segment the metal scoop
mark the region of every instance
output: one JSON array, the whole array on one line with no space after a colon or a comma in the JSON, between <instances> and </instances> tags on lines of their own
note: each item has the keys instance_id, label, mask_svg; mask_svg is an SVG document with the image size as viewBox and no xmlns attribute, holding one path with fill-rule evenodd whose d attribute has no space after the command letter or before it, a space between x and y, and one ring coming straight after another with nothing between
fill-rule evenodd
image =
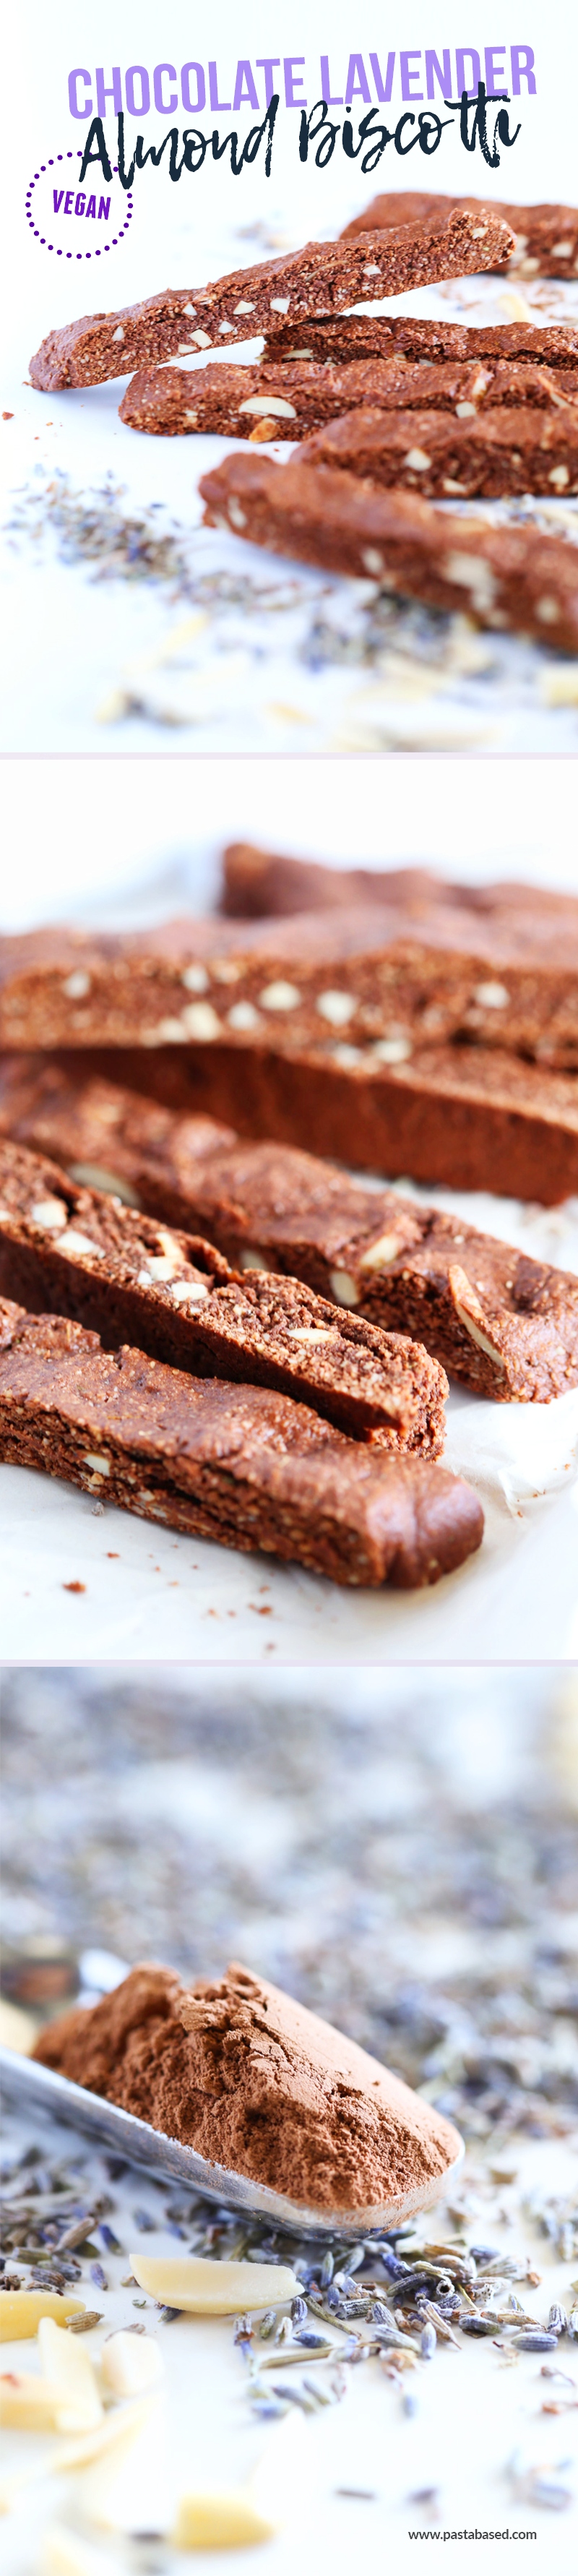
<instances>
[{"instance_id":1,"label":"metal scoop","mask_svg":"<svg viewBox=\"0 0 578 2576\"><path fill-rule=\"evenodd\" d=\"M298 2236L362 2238L371 2233L392 2230L440 2198L460 2165L465 2151L461 2142L457 2156L435 2183L402 2193L385 2203L360 2210L315 2210L204 2159L193 2148L156 2131L150 2124L76 2084L40 2063L6 2048L0 2048L0 2077L6 2099L11 2098L20 2110L35 2118L48 2114L79 2129L101 2145L135 2164L145 2166L151 2174L183 2184L225 2207L240 2210L250 2218L261 2218Z\"/></svg>"}]
</instances>

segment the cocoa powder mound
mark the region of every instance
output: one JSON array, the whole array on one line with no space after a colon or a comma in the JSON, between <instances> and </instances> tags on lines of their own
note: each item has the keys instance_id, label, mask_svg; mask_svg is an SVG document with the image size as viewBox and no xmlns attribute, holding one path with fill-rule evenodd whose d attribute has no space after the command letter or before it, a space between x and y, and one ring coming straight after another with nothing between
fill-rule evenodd
<instances>
[{"instance_id":1,"label":"cocoa powder mound","mask_svg":"<svg viewBox=\"0 0 578 2576\"><path fill-rule=\"evenodd\" d=\"M200 1980L190 1989L170 1970L147 1964L136 1966L120 1986L91 2010L77 2009L50 2025L37 2040L32 2055L70 2079L148 2121L155 2130L192 2147L204 2157L312 2208L357 2212L427 2189L441 2178L458 2153L458 2135L447 2120L362 2049L272 1985L233 1963L219 1984Z\"/></svg>"}]
</instances>

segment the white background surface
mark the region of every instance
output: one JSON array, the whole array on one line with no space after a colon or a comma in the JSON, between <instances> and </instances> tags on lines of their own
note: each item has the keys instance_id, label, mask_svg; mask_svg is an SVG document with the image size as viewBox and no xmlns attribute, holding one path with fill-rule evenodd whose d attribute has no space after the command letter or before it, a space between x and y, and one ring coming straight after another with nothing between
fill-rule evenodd
<instances>
[{"instance_id":1,"label":"white background surface","mask_svg":"<svg viewBox=\"0 0 578 2576\"><path fill-rule=\"evenodd\" d=\"M27 104L6 138L4 227L11 243L3 344L1 451L5 522L26 518L4 552L8 626L1 740L6 752L210 751L408 751L577 753L577 691L556 656L506 637L475 640L459 619L443 622L431 651L413 650L414 628L402 612L372 663L361 657L361 630L374 587L319 575L200 526L199 473L220 459L225 443L214 439L147 439L118 423L121 382L60 397L27 390L28 357L49 330L105 295L116 307L171 283L197 283L313 235L330 236L380 187L423 186L526 199L572 198L576 188L572 121L578 62L577 27L560 0L548 12L527 11L524 31L536 54L537 95L511 102L511 124L521 118L521 134L494 174L464 153L456 126L444 134L438 154L400 159L389 146L374 180L345 158L339 141L327 171L298 163L296 110L279 109L270 181L258 161L235 180L224 161L172 186L165 165L137 176L130 230L108 261L106 289L95 266L59 263L33 239L23 205L28 178L52 154L81 147L88 128L68 114L67 72L77 60L153 64L166 45L178 63L203 41L182 5L173 8L167 37L155 8L103 9L82 17L69 5L50 20L36 3L27 18L26 74L19 21L8 33L9 97ZM56 471L85 502L112 480L121 514L157 509L159 526L177 523L188 560L191 589L95 578L94 568L65 560L54 531L33 535ZM328 47L338 92L351 45L383 52L385 40L366 3L353 28L342 4L328 16L323 0L315 0L301 28L291 16L275 39L281 52L305 53L309 107L319 95L319 51ZM223 73L219 96L229 97L240 43L254 63L272 41L269 10L248 6L241 24L223 0L211 16L210 44ZM414 294L407 309L470 320L511 318L508 281L497 277ZM578 314L578 287L537 280L524 289L525 308L536 321ZM415 47L461 42L464 16L455 0L440 25L432 6L414 8L410 38ZM321 623L350 641L347 656L318 665L312 635ZM144 120L126 118L127 148L142 126L145 142L160 141L168 123L152 111ZM397 64L390 123L402 108ZM254 120L250 110L236 120L242 135Z\"/></svg>"},{"instance_id":2,"label":"white background surface","mask_svg":"<svg viewBox=\"0 0 578 2576\"><path fill-rule=\"evenodd\" d=\"M578 1654L578 1390L547 1407L492 1406L454 1388L449 1399L446 1462L476 1485L487 1517L483 1548L457 1573L421 1594L355 1593L262 1558L247 1558L107 1510L97 1516L89 1497L12 1467L0 1470L1 1553L0 1596L6 1657L189 1656L212 1661L371 1661L550 1656ZM18 865L8 903L8 927L53 916L136 920L215 900L219 849L233 831L327 858L389 862L412 857L478 880L505 873L578 890L571 765L507 764L493 772L486 808L472 767L435 763L423 771L343 764L201 763L192 775L190 765L115 764L104 776L99 764L15 764L10 776ZM453 1193L417 1191L562 1268L578 1271L578 1203L547 1211L483 1194ZM72 1581L86 1584L80 1596L63 1588Z\"/></svg>"}]
</instances>

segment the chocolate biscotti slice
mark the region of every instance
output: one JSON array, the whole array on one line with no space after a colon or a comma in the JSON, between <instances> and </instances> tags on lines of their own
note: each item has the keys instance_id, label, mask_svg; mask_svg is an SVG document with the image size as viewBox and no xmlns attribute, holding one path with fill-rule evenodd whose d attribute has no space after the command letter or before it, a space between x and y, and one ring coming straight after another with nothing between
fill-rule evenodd
<instances>
[{"instance_id":1,"label":"chocolate biscotti slice","mask_svg":"<svg viewBox=\"0 0 578 2576\"><path fill-rule=\"evenodd\" d=\"M243 840L228 844L222 852L222 876L219 909L224 916L238 920L282 918L306 910L342 910L358 903L388 907L403 902L411 913L423 903L426 911L435 900L452 901L457 890L449 880L442 880L426 869L412 868L374 870L367 868L346 869L321 862L297 858Z\"/></svg>"},{"instance_id":2,"label":"chocolate biscotti slice","mask_svg":"<svg viewBox=\"0 0 578 2576\"><path fill-rule=\"evenodd\" d=\"M259 1549L347 1585L378 1588L387 1583L409 1589L434 1582L462 1562L482 1542L483 1514L473 1490L434 1463L393 1458L350 1441L303 1405L265 1389L195 1379L127 1347L110 1354L102 1351L98 1335L65 1318L27 1315L13 1300L0 1300L0 1460L60 1478L137 1515L248 1553Z\"/></svg>"},{"instance_id":3,"label":"chocolate biscotti slice","mask_svg":"<svg viewBox=\"0 0 578 2576\"><path fill-rule=\"evenodd\" d=\"M432 607L465 613L479 626L509 629L576 656L578 649L578 548L529 526L493 526L447 512L442 515L417 493L398 490L388 494L343 471L296 458L281 466L262 456L234 451L215 470L201 478L200 491L205 504L205 524L223 528L274 553L309 562L333 572L369 578L402 596L416 597Z\"/></svg>"},{"instance_id":4,"label":"chocolate biscotti slice","mask_svg":"<svg viewBox=\"0 0 578 2576\"><path fill-rule=\"evenodd\" d=\"M265 336L265 360L304 359L342 364L365 358L387 358L402 354L410 361L453 364L484 360L490 363L527 361L557 372L578 367L578 321L544 324L539 316L535 321L471 325L447 321L441 315L434 319L370 312L308 317L306 333L297 322L273 317Z\"/></svg>"},{"instance_id":5,"label":"chocolate biscotti slice","mask_svg":"<svg viewBox=\"0 0 578 2576\"><path fill-rule=\"evenodd\" d=\"M341 365L304 359L266 360L254 368L214 364L188 371L175 367L141 369L132 379L119 406L119 417L127 426L153 435L213 434L246 438L253 444L294 440L358 407L405 413L408 408L453 413L461 423L489 406L560 410L578 396L578 369L565 369L562 389L559 372L526 361L468 362L410 362L400 353L389 358L356 360Z\"/></svg>"},{"instance_id":6,"label":"chocolate biscotti slice","mask_svg":"<svg viewBox=\"0 0 578 2576\"><path fill-rule=\"evenodd\" d=\"M374 1190L307 1152L273 1142L244 1142L214 1125L210 1148L210 1121L176 1116L158 1104L93 1078L73 1083L62 1068L38 1059L4 1068L0 1091L0 1118L31 1143L51 1151L79 1178L97 1170L110 1190L133 1188L145 1209L181 1228L202 1229L240 1271L282 1272L306 1282L317 1294L385 1326L412 1333L466 1386L499 1402L550 1401L578 1382L578 1280L438 1209L420 1206L388 1189ZM104 1151L117 1160L119 1172L106 1174L98 1162Z\"/></svg>"},{"instance_id":7,"label":"chocolate biscotti slice","mask_svg":"<svg viewBox=\"0 0 578 2576\"><path fill-rule=\"evenodd\" d=\"M52 332L29 363L32 383L43 390L94 384L186 351L230 341L244 341L264 332L280 313L294 318L340 310L362 298L369 302L432 282L505 265L514 246L510 228L485 209L477 213L452 212L445 227L429 232L422 226L391 229L388 235L366 233L360 241L308 243L302 249L227 275L201 289L168 291L118 313L98 313Z\"/></svg>"},{"instance_id":8,"label":"chocolate biscotti slice","mask_svg":"<svg viewBox=\"0 0 578 2576\"><path fill-rule=\"evenodd\" d=\"M128 1339L152 1357L194 1374L271 1387L307 1404L350 1435L399 1453L411 1450L435 1458L444 1448L446 1374L427 1353L398 1332L389 1335L366 1320L346 1314L294 1278L232 1274L227 1261L208 1241L171 1228L90 1189L74 1184L54 1163L13 1142L0 1142L0 1293L36 1311L67 1315L97 1330L109 1350Z\"/></svg>"},{"instance_id":9,"label":"chocolate biscotti slice","mask_svg":"<svg viewBox=\"0 0 578 2576\"><path fill-rule=\"evenodd\" d=\"M134 1047L59 1052L71 1081L83 1083L88 1072L142 1095L149 1104L195 1117L206 1131L207 1121L234 1124L244 1136L269 1138L345 1163L349 1169L396 1176L410 1173L418 1182L463 1190L476 1189L551 1205L578 1191L578 1091L576 1077L529 1063L502 1048L467 1044L417 1044L409 1060L377 1064L370 1050L319 1059L288 1054L271 1040L266 1050L246 1054L240 1084L238 1050L234 1045Z\"/></svg>"},{"instance_id":10,"label":"chocolate biscotti slice","mask_svg":"<svg viewBox=\"0 0 578 2576\"><path fill-rule=\"evenodd\" d=\"M525 493L550 497L574 496L578 491L578 407L568 405L547 410L534 406L478 409L472 401L453 416L449 410L389 410L354 408L346 417L329 421L309 438L300 452L304 465L343 469L383 489L401 488L439 499L518 496Z\"/></svg>"},{"instance_id":11,"label":"chocolate biscotti slice","mask_svg":"<svg viewBox=\"0 0 578 2576\"><path fill-rule=\"evenodd\" d=\"M509 921L514 939L523 919L558 927L561 943L578 936L578 895L515 880L486 880L475 882L445 878L423 867L347 868L306 859L244 841L227 844L222 853L222 878L219 911L231 919L280 918L306 910L342 910L361 903L395 913L398 936L402 913L409 936L417 929L423 935L433 908L443 905L446 919L455 906L489 925L492 920Z\"/></svg>"},{"instance_id":12,"label":"chocolate biscotti slice","mask_svg":"<svg viewBox=\"0 0 578 2576\"><path fill-rule=\"evenodd\" d=\"M578 272L578 208L556 203L523 204L493 200L493 211L511 226L516 240L510 266L526 278L538 275L569 278ZM481 211L481 201L468 195L460 198L423 192L392 192L376 195L359 215L344 228L342 239L354 238L368 227L387 230L401 222L422 223L429 229L442 229L453 209L466 207L473 212Z\"/></svg>"},{"instance_id":13,"label":"chocolate biscotti slice","mask_svg":"<svg viewBox=\"0 0 578 2576\"><path fill-rule=\"evenodd\" d=\"M246 1057L274 1052L346 1068L364 1060L371 1068L408 1061L417 1043L465 1037L572 1069L578 1068L578 908L562 898L550 911L538 903L485 912L455 902L448 896L414 913L405 902L347 907L238 925L223 918L185 919L138 932L100 937L50 928L0 940L0 1043L3 1047L122 1046L148 1049L196 1045L213 1056L227 1046ZM282 480L292 469L272 469Z\"/></svg>"}]
</instances>

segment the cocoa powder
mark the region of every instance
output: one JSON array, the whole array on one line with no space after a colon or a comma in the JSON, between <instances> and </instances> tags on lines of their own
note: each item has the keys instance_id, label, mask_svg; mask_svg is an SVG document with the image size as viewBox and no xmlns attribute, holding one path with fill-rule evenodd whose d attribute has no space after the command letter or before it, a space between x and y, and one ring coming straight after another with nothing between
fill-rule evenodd
<instances>
[{"instance_id":1,"label":"cocoa powder","mask_svg":"<svg viewBox=\"0 0 578 2576\"><path fill-rule=\"evenodd\" d=\"M90 2010L76 2009L44 2030L32 2054L68 2078L148 2121L155 2130L192 2147L204 2157L308 2206L354 2212L426 2190L441 2178L458 2153L458 2136L447 2120L362 2049L272 1985L233 1963L219 1984L200 1980L190 1989L170 1970L146 1964L135 1967L119 1988Z\"/></svg>"}]
</instances>

